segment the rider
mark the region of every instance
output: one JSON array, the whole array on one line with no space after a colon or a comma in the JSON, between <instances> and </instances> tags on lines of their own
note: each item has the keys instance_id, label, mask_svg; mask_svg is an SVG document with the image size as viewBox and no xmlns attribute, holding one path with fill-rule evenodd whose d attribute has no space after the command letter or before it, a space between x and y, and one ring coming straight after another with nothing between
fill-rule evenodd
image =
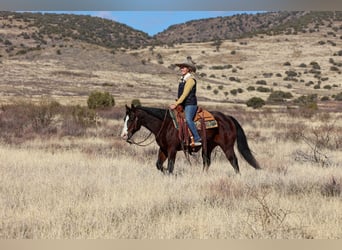
<instances>
[{"instance_id":1,"label":"rider","mask_svg":"<svg viewBox=\"0 0 342 250\"><path fill-rule=\"evenodd\" d=\"M188 56L186 61L182 63L174 64L179 67L181 71L182 76L179 83L178 90L178 98L175 103L170 105L170 109L176 109L178 105L181 105L184 109L186 122L194 138L194 146L200 146L202 145L201 141L201 137L200 137L193 119L197 111L198 105L197 107L196 86L196 80L194 74L196 72L196 68L195 64L190 56Z\"/></svg>"}]
</instances>

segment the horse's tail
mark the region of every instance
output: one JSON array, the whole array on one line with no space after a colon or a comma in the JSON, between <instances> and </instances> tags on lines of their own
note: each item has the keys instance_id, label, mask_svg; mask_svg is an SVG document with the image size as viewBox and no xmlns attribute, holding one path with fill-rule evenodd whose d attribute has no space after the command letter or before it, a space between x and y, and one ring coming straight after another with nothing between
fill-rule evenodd
<instances>
[{"instance_id":1,"label":"horse's tail","mask_svg":"<svg viewBox=\"0 0 342 250\"><path fill-rule=\"evenodd\" d=\"M256 169L261 169L260 165L259 164L253 155L249 147L245 133L243 129L239 123L234 117L230 116L229 117L234 123L236 127L237 131L237 144L238 150L243 157L250 165Z\"/></svg>"}]
</instances>

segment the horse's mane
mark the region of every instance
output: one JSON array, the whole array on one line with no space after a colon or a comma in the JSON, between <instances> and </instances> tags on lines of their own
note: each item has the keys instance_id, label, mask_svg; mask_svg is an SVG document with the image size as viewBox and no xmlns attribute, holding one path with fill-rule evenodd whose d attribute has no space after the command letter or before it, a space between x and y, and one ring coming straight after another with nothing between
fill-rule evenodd
<instances>
[{"instance_id":1,"label":"horse's mane","mask_svg":"<svg viewBox=\"0 0 342 250\"><path fill-rule=\"evenodd\" d=\"M166 115L167 109L156 108L152 107L144 107L140 106L136 108L139 109L140 109L157 118L161 120L164 120ZM168 117L171 117L169 116L171 115L167 114Z\"/></svg>"}]
</instances>

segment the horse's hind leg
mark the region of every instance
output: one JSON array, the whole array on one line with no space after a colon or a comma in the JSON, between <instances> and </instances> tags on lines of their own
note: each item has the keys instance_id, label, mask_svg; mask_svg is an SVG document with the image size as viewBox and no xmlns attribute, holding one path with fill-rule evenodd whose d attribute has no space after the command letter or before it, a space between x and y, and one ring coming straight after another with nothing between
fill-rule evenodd
<instances>
[{"instance_id":1,"label":"horse's hind leg","mask_svg":"<svg viewBox=\"0 0 342 250\"><path fill-rule=\"evenodd\" d=\"M158 170L163 171L164 171L163 164L166 161L167 157L161 149L159 149L157 163L156 161L156 166Z\"/></svg>"},{"instance_id":2,"label":"horse's hind leg","mask_svg":"<svg viewBox=\"0 0 342 250\"><path fill-rule=\"evenodd\" d=\"M211 163L211 158L212 148L210 148L208 147L206 154L202 149L202 153L203 167L203 171L208 171L209 167Z\"/></svg>"},{"instance_id":3,"label":"horse's hind leg","mask_svg":"<svg viewBox=\"0 0 342 250\"><path fill-rule=\"evenodd\" d=\"M240 173L239 169L238 160L236 156L233 148L229 149L227 149L224 151L227 158L233 167L235 171L235 173L239 174Z\"/></svg>"}]
</instances>

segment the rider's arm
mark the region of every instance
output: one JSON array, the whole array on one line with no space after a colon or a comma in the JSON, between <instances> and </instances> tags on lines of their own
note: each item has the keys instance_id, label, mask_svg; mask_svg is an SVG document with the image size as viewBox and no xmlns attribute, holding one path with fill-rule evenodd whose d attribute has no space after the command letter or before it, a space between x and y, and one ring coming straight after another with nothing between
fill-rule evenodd
<instances>
[{"instance_id":1,"label":"rider's arm","mask_svg":"<svg viewBox=\"0 0 342 250\"><path fill-rule=\"evenodd\" d=\"M192 88L194 87L195 83L194 79L192 78L190 78L186 81L182 95L179 97L175 104L176 106L182 103L189 94Z\"/></svg>"}]
</instances>

